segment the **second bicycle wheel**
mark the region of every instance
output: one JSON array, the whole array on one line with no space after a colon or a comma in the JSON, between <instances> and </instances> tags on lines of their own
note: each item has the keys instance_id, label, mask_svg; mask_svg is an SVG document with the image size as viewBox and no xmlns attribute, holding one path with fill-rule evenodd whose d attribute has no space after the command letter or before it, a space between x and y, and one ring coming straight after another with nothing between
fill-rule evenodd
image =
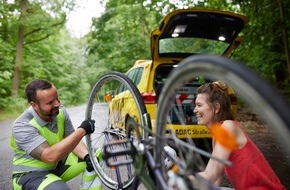
<instances>
[{"instance_id":1,"label":"second bicycle wheel","mask_svg":"<svg viewBox=\"0 0 290 190\"><path fill-rule=\"evenodd\" d=\"M138 157L138 155L134 154L133 146L127 146L127 143L120 143L107 145L110 143L125 141L129 143L133 141L140 141L147 136L146 134L140 126L148 126L146 122L147 120L146 108L139 92L137 88L131 80L126 76L118 72L109 72L101 77L96 83L91 92L86 112L86 119L91 119L95 120L95 132L86 136L86 140L89 151L90 157L93 163L95 169L103 183L106 186L111 189L128 189L132 184L135 178L137 170L142 170L145 164L142 156ZM110 158L111 163L110 167L106 165L101 154L105 145L112 152L117 152L121 153ZM127 153L123 151L127 149Z\"/></svg>"},{"instance_id":2,"label":"second bicycle wheel","mask_svg":"<svg viewBox=\"0 0 290 190\"><path fill-rule=\"evenodd\" d=\"M188 133L185 119L187 114L183 112L182 105L177 99L181 90L184 91L190 84L203 81L210 81L221 80L234 89L241 98L250 106L267 122L282 144L286 145L289 144L290 132L290 109L287 103L277 90L272 87L255 73L244 66L230 59L212 55L195 55L183 60L172 72L163 88L159 99L156 123L155 134L159 134L155 136L155 148L154 152L156 161L159 165L165 179L169 179L167 170L164 166L165 154L161 154L164 150L165 144L174 147L178 155L178 159L176 159L176 163L179 167L180 176L190 175L203 170L206 163L202 160L200 155L209 157L211 152L202 151L196 147L190 136L178 140L174 126L177 119L183 127L179 127L183 133ZM214 187L205 180L202 181L204 189L214 189ZM289 147L284 146L286 153L290 153ZM219 160L225 164L229 163L225 160Z\"/></svg>"}]
</instances>

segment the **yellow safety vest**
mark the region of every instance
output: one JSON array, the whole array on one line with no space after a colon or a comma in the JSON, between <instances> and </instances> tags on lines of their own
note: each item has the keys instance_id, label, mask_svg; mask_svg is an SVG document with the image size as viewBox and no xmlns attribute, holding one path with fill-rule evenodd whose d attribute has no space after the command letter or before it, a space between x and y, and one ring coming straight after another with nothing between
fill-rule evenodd
<instances>
[{"instance_id":1,"label":"yellow safety vest","mask_svg":"<svg viewBox=\"0 0 290 190\"><path fill-rule=\"evenodd\" d=\"M53 164L47 163L44 162L34 158L27 154L24 150L20 149L16 146L16 143L13 135L11 135L10 142L10 144L15 153L13 160L13 174L18 173L20 173L32 171L47 171L55 168L57 164L57 163ZM51 131L45 126L41 126L37 123L35 118L32 119L29 123L38 129L40 135L44 137L51 146L62 140L64 136L64 115L63 110L60 109L58 114L56 118L58 131L55 133Z\"/></svg>"}]
</instances>

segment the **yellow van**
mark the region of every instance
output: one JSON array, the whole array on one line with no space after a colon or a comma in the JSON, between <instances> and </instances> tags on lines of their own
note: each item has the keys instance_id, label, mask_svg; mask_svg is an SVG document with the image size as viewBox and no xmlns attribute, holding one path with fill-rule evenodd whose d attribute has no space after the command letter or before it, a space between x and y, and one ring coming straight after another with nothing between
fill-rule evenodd
<instances>
[{"instance_id":1,"label":"yellow van","mask_svg":"<svg viewBox=\"0 0 290 190\"><path fill-rule=\"evenodd\" d=\"M215 54L229 57L237 47L241 40L238 35L248 21L247 17L230 12L207 9L184 9L174 11L165 16L157 29L153 30L151 37L151 48L152 60L137 60L132 68L130 68L126 74L134 83L139 89L148 112L151 118L153 129L158 102L158 97L164 83L165 83L169 73L173 71L180 61L189 56L199 54ZM178 94L176 98L176 102L181 103L183 111L182 115L187 126L186 130L179 125L176 114L172 113L170 116L172 121L176 121L174 128L175 132L179 138L185 138L189 135L193 138L210 138L210 134L205 126L197 125L196 119L193 113L196 88L208 81L208 79L196 78L196 80L186 86L182 87L178 90ZM124 101L123 97L125 92L119 86L119 93L114 95L109 109L121 110L122 114L121 118L126 118L126 107L132 107L128 98ZM237 99L232 89L230 89L232 109L235 114L237 113ZM123 123L127 122L124 119Z\"/></svg>"}]
</instances>

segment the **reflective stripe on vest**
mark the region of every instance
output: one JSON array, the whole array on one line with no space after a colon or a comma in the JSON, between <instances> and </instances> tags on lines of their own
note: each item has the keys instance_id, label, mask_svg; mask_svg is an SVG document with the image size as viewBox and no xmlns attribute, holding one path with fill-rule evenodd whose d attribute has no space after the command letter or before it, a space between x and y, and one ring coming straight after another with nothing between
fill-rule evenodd
<instances>
[{"instance_id":1,"label":"reflective stripe on vest","mask_svg":"<svg viewBox=\"0 0 290 190\"><path fill-rule=\"evenodd\" d=\"M36 159L27 154L24 150L19 149L16 145L16 143L13 134L10 139L10 142L11 146L15 153L13 160L13 173L20 173L32 171L47 171L55 168L57 164L58 163L52 164L46 163ZM34 117L29 123L38 129L40 135L44 137L47 141L50 146L51 146L62 140L64 135L64 115L63 110L60 109L58 114L56 118L57 122L57 133L55 133L51 131L45 126L40 126L36 121Z\"/></svg>"}]
</instances>

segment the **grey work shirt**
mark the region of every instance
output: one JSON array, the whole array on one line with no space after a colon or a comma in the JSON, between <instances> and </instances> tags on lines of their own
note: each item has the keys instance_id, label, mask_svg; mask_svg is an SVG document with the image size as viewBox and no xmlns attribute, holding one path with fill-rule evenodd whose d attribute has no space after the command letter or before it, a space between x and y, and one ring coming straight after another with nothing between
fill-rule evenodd
<instances>
[{"instance_id":1,"label":"grey work shirt","mask_svg":"<svg viewBox=\"0 0 290 190\"><path fill-rule=\"evenodd\" d=\"M25 151L29 154L37 147L41 144L47 140L42 136L40 134L37 128L33 126L29 123L34 117L40 126L45 126L50 130L55 133L57 133L56 118L57 117L52 117L52 122L47 122L41 119L32 107L30 107L22 113L16 120L13 125L12 132L14 136L15 140L16 143L19 148ZM64 114L64 124L65 128L64 132L64 136L67 136L74 132L74 129L70 118L67 112L63 106L59 108L62 109Z\"/></svg>"}]
</instances>

